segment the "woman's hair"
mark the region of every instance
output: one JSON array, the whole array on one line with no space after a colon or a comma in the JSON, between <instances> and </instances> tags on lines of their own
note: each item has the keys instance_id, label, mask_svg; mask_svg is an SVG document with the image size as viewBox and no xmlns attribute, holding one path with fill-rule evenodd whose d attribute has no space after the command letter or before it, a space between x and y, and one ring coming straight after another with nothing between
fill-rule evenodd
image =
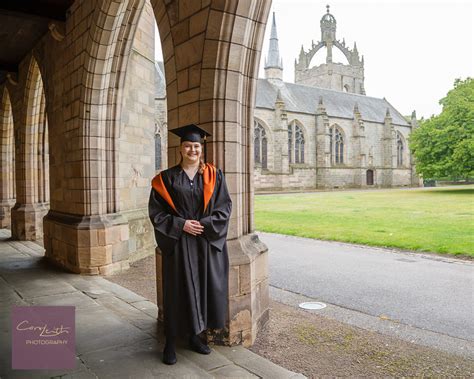
<instances>
[{"instance_id":1,"label":"woman's hair","mask_svg":"<svg viewBox=\"0 0 474 379\"><path fill-rule=\"evenodd\" d=\"M198 171L202 175L205 167L205 162L203 156L204 152L202 151L201 153L199 166ZM180 160L179 162L180 166L183 161L183 157L181 153L180 154Z\"/></svg>"}]
</instances>

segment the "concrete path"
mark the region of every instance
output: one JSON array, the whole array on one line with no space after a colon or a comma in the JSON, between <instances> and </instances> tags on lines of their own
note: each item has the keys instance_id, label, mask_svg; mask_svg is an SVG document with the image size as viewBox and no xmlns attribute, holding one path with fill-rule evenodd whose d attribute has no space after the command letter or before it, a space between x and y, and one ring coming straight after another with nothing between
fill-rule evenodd
<instances>
[{"instance_id":1,"label":"concrete path","mask_svg":"<svg viewBox=\"0 0 474 379\"><path fill-rule=\"evenodd\" d=\"M271 294L274 299L295 305L295 295L301 295L300 299L312 299L333 305L320 312L363 327L381 331L380 319L391 325L390 329L396 329L399 337L438 348L447 346L448 351L460 353L469 351L468 355L473 357L474 325L474 262L439 256L398 251L265 233L259 233L259 238L269 247L270 282L272 289Z\"/></svg>"},{"instance_id":2,"label":"concrete path","mask_svg":"<svg viewBox=\"0 0 474 379\"><path fill-rule=\"evenodd\" d=\"M178 350L178 363L173 366L164 365L161 361L162 344L157 332L157 308L155 304L129 290L124 288L101 277L70 274L51 267L44 261L42 247L32 242L17 242L8 240L10 233L5 230L0 230L0 378L49 378L53 377L76 378L192 378L302 378L303 376L284 369L242 347L214 347L210 356L204 356L182 348ZM11 325L10 308L15 305L74 305L76 309L76 345L77 365L75 370L35 371L11 370Z\"/></svg>"}]
</instances>

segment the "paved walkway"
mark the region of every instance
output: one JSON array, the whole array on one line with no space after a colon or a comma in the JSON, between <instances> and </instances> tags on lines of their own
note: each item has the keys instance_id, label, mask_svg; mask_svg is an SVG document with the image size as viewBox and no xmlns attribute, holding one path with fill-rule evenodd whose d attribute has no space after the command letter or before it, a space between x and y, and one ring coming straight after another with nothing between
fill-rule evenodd
<instances>
[{"instance_id":1,"label":"paved walkway","mask_svg":"<svg viewBox=\"0 0 474 379\"><path fill-rule=\"evenodd\" d=\"M389 334L413 342L474 358L474 302L472 291L474 287L474 262L445 256L407 252L357 245L266 233L258 233L260 239L269 247L269 262L271 293L273 299L292 305L302 301L314 300L329 303L328 307L317 313L367 329Z\"/></svg>"},{"instance_id":2,"label":"paved walkway","mask_svg":"<svg viewBox=\"0 0 474 379\"><path fill-rule=\"evenodd\" d=\"M203 356L185 349L178 349L178 363L173 366L164 365L161 360L162 343L159 339L157 331L157 308L155 304L129 290L98 276L84 276L63 272L48 265L43 258L43 248L34 242L9 241L10 231L0 229L0 378L49 378L53 377L70 378L155 378L159 377L174 378L297 378L304 377L284 369L242 347L214 347L210 356ZM76 343L77 365L75 370L65 370L49 371L42 370L28 371L11 369L11 329L10 308L14 305L74 305L76 309Z\"/></svg>"}]
</instances>

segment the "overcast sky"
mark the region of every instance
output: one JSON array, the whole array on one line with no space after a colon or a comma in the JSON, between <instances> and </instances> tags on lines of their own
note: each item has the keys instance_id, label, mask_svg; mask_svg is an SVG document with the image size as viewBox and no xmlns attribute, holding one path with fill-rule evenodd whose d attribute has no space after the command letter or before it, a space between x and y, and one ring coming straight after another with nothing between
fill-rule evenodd
<instances>
[{"instance_id":1,"label":"overcast sky","mask_svg":"<svg viewBox=\"0 0 474 379\"><path fill-rule=\"evenodd\" d=\"M270 13L262 52L260 77L264 77L263 65L268 49L272 12L275 10L280 50L284 67L284 81L294 82L294 60L298 57L302 43L307 51L313 39L315 43L320 40L320 19L326 11L326 4L330 4L330 10L337 22L336 38L340 40L345 37L346 46L352 47L355 40L360 54L365 56L365 87L367 96L384 97L404 115L409 115L414 108L418 117L428 117L441 111L438 101L451 89L455 78L473 77L474 65L473 6L471 1L430 1L426 0L344 1L292 0L273 0L272 8ZM325 51L320 50L313 59L312 64L325 62ZM333 54L334 61L342 60L343 56ZM157 59L161 59L159 46Z\"/></svg>"}]
</instances>

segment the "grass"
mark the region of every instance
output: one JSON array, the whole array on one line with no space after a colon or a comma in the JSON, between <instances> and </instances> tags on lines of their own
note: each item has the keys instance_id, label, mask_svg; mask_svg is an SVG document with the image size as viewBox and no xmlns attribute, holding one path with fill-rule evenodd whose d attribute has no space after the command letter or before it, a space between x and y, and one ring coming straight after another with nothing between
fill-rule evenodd
<instances>
[{"instance_id":1,"label":"grass","mask_svg":"<svg viewBox=\"0 0 474 379\"><path fill-rule=\"evenodd\" d=\"M348 191L266 195L258 195L255 199L255 217L256 229L260 231L320 239L413 250L474 257L474 186L410 190Z\"/></svg>"}]
</instances>

